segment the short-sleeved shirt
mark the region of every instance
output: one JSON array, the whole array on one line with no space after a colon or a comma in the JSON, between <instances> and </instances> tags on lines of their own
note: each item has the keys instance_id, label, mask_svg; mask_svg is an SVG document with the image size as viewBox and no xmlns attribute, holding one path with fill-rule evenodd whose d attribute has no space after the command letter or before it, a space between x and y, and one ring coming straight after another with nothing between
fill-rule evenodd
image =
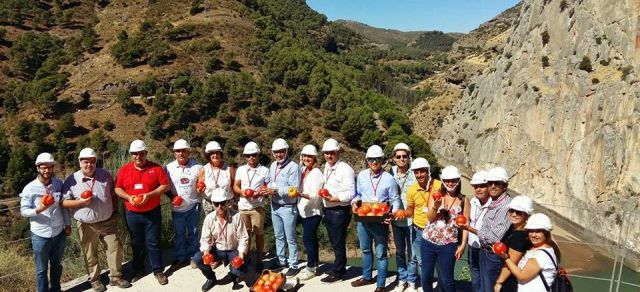
<instances>
[{"instance_id":1,"label":"short-sleeved shirt","mask_svg":"<svg viewBox=\"0 0 640 292\"><path fill-rule=\"evenodd\" d=\"M508 248L519 252L523 254L528 250L532 248L532 244L528 237L528 232L525 230L514 230L513 225L511 225L509 229L505 234L501 240ZM517 280L512 273L503 283L501 291L517 291Z\"/></svg>"},{"instance_id":2,"label":"short-sleeved shirt","mask_svg":"<svg viewBox=\"0 0 640 292\"><path fill-rule=\"evenodd\" d=\"M182 166L175 160L164 167L164 170L170 181L170 187L171 193L175 196L181 196L183 200L182 204L177 207L172 207L174 212L182 213L190 210L202 200L196 189L196 185L198 177L198 174L202 166L195 161L196 160L189 159L186 165Z\"/></svg>"},{"instance_id":3,"label":"short-sleeved shirt","mask_svg":"<svg viewBox=\"0 0 640 292\"><path fill-rule=\"evenodd\" d=\"M110 218L114 210L114 183L113 178L109 172L101 168L96 168L93 177L86 177L80 170L67 177L64 183L63 189L64 199L76 200L80 198L82 193L87 190L91 191L93 195L91 202L88 206L75 209L73 215L76 220L85 223L93 223L105 221Z\"/></svg>"},{"instance_id":4,"label":"short-sleeved shirt","mask_svg":"<svg viewBox=\"0 0 640 292\"><path fill-rule=\"evenodd\" d=\"M150 192L162 185L169 185L169 181L162 167L154 162L148 161L145 169L137 169L132 161L126 164L118 171L115 186L117 188L121 188L129 195L138 195ZM147 201L143 206L134 206L127 201L125 203L127 210L135 212L144 212L149 211L160 205L161 196L154 196Z\"/></svg>"},{"instance_id":5,"label":"short-sleeved shirt","mask_svg":"<svg viewBox=\"0 0 640 292\"><path fill-rule=\"evenodd\" d=\"M64 225L70 225L70 217L67 209L63 208L60 203L62 199L62 181L54 177L47 187L37 178L25 186L20 196L20 212L23 217L29 218L30 224L30 230L36 235L41 237L50 238L57 236L64 230ZM39 214L34 210L42 204L41 200L45 193L51 194L55 199L55 203Z\"/></svg>"},{"instance_id":6,"label":"short-sleeved shirt","mask_svg":"<svg viewBox=\"0 0 640 292\"><path fill-rule=\"evenodd\" d=\"M416 181L413 171L409 170L402 174L398 170L398 166L392 166L391 173L398 186L399 193L401 201L400 209L406 209L407 205L407 191ZM392 223L397 226L409 226L413 223L410 217L407 218L402 220L394 220Z\"/></svg>"},{"instance_id":7,"label":"short-sleeved shirt","mask_svg":"<svg viewBox=\"0 0 640 292\"><path fill-rule=\"evenodd\" d=\"M541 271L548 285L552 284L554 280L556 272L555 261L557 264L557 258L553 249L554 248L540 248L528 250L518 264L519 269L523 269L530 258L535 258L541 269ZM518 292L532 292L547 291L539 275L527 282L518 282ZM551 257L541 250L543 249L550 253Z\"/></svg>"},{"instance_id":8,"label":"short-sleeved shirt","mask_svg":"<svg viewBox=\"0 0 640 292\"><path fill-rule=\"evenodd\" d=\"M264 166L259 164L256 168L252 168L248 165L240 166L236 171L235 180L240 182L240 186L241 190L252 189L257 192L262 186L266 186L269 182L269 169ZM259 207L263 207L265 198L264 196L256 196L258 197L249 199L243 196L240 196L238 202L238 210L252 210Z\"/></svg>"},{"instance_id":9,"label":"short-sleeved shirt","mask_svg":"<svg viewBox=\"0 0 640 292\"><path fill-rule=\"evenodd\" d=\"M427 213L428 211L428 201L430 196L434 193L439 192L442 183L438 180L432 179L428 184L429 186L427 190L421 188L418 182L412 185L407 192L407 205L409 206L414 205L413 221L413 225L423 229L425 228L428 221Z\"/></svg>"}]
</instances>

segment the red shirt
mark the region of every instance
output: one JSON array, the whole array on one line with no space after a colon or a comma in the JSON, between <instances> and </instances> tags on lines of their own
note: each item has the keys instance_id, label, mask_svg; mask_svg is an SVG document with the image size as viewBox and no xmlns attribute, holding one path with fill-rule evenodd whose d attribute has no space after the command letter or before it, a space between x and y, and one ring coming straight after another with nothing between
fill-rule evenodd
<instances>
[{"instance_id":1,"label":"red shirt","mask_svg":"<svg viewBox=\"0 0 640 292\"><path fill-rule=\"evenodd\" d=\"M169 181L161 166L153 162L147 161L147 165L145 169L140 170L135 167L133 162L130 162L122 166L118 172L115 184L115 188L122 188L128 195L137 195L151 192L161 185L169 185ZM156 196L151 198L142 206L134 206L127 201L125 201L125 205L128 210L136 212L144 212L149 211L159 206L161 200L161 196Z\"/></svg>"}]
</instances>

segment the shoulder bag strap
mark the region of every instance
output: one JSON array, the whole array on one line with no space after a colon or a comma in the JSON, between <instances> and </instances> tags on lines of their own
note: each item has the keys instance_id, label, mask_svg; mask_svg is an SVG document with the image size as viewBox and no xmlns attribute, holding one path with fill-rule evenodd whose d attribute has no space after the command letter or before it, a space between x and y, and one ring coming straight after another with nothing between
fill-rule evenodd
<instances>
[{"instance_id":1,"label":"shoulder bag strap","mask_svg":"<svg viewBox=\"0 0 640 292\"><path fill-rule=\"evenodd\" d=\"M551 290L550 286L548 284L542 274L542 268L539 273L539 275L545 287L546 291L548 291L550 292ZM549 252L544 249L539 249L546 253L551 260L555 267L556 271L557 274L558 272L558 267L555 261Z\"/></svg>"}]
</instances>

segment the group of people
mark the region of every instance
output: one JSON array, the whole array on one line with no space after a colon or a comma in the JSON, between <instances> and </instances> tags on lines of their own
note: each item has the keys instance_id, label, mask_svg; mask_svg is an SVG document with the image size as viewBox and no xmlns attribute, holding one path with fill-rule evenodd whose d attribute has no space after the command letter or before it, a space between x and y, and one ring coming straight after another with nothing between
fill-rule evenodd
<instances>
[{"instance_id":1,"label":"group of people","mask_svg":"<svg viewBox=\"0 0 640 292\"><path fill-rule=\"evenodd\" d=\"M498 167L475 173L470 181L476 195L470 198L461 193L461 173L453 166L446 166L440 174L440 180L433 178L429 161L423 158L412 158L410 147L404 143L395 144L392 154L393 165L388 172L384 168L387 160L381 147L373 144L365 153L367 167L356 175L352 167L340 158L340 144L334 139L327 139L320 148L325 162L321 172L316 146L304 145L297 164L286 141L278 137L270 148L274 161L267 167L260 164L261 150L255 142L248 142L243 149L244 164L238 167L225 161L223 148L213 140L205 146L205 166L191 158L191 146L183 139L175 141L173 148L175 160L163 167L147 159L147 146L139 139L130 143L131 161L120 167L115 180L107 170L96 167L97 157L94 150L85 147L78 155L80 169L62 181L54 177L53 168L55 161L50 153L41 153L36 159L37 178L28 184L21 193L21 214L30 219L31 235L36 264L37 291L59 291L65 240L71 232L71 215L76 221L80 242L93 291L106 291L100 280L100 267L97 256L99 241L105 245L110 284L125 289L144 275L145 257L148 257L154 276L161 285L167 284L160 246L161 196L168 194L172 199L172 219L175 232L175 260L169 268L175 270L188 265L199 268L206 279L201 289L206 292L216 285L215 269L221 265L229 265L234 289L238 289L250 264L258 271L263 270L265 204L270 204L271 218L275 236L276 256L269 269L287 268L285 276L307 280L316 276L319 263L318 230L323 220L335 258L331 269L320 281L326 284L344 281L347 271L346 236L352 216L363 202L388 204L390 216L382 221L356 221L356 228L362 255L362 277L350 282L353 287L375 284L375 292L385 291L387 275L389 235L393 237L398 275L395 291L433 291L436 266L438 277L437 285L441 291L455 291L454 272L455 261L461 259L467 247L474 291L541 291L553 281L560 253L550 234L552 224L545 214L532 214L532 201L525 196L510 197L507 191L509 176L504 168ZM117 230L116 196L124 201L126 223L131 238L133 278L128 282L122 272L123 249ZM306 267L299 269L296 225L300 222L303 227L302 239L306 256ZM491 246L502 241L508 248L504 254L494 252ZM377 262L377 277L372 277L374 249ZM206 215L201 230L197 230L202 209ZM248 256L255 241L255 257ZM465 218L464 222L455 220L460 215Z\"/></svg>"}]
</instances>

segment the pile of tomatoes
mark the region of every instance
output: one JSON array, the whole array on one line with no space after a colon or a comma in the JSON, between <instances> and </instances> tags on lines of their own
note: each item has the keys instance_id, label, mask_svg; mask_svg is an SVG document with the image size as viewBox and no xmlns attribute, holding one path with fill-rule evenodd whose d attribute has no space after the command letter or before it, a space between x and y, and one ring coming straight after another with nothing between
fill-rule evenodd
<instances>
[{"instance_id":1,"label":"pile of tomatoes","mask_svg":"<svg viewBox=\"0 0 640 292\"><path fill-rule=\"evenodd\" d=\"M361 217L370 216L381 216L389 212L390 208L389 204L385 203L366 203L364 201L356 211L357 215Z\"/></svg>"},{"instance_id":2,"label":"pile of tomatoes","mask_svg":"<svg viewBox=\"0 0 640 292\"><path fill-rule=\"evenodd\" d=\"M258 278L258 279L252 288L252 291L259 292L274 292L278 290L281 286L284 281L284 278L282 274L272 272L268 271Z\"/></svg>"}]
</instances>

